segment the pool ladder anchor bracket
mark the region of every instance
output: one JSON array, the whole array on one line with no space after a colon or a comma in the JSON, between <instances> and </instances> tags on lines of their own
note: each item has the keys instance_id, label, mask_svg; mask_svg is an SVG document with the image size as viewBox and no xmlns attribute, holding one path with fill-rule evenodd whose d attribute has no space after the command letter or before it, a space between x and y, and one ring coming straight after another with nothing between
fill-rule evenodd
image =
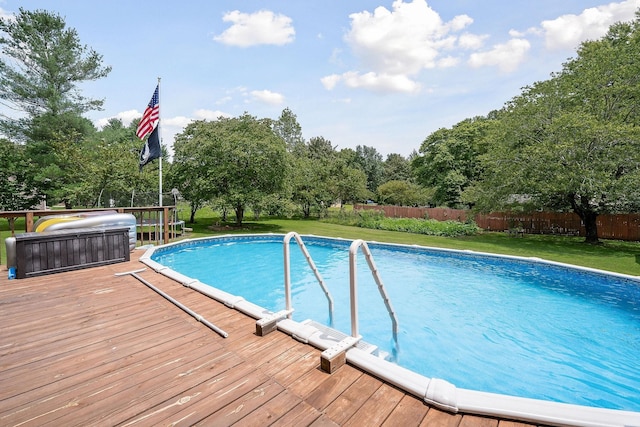
<instances>
[{"instance_id":1,"label":"pool ladder anchor bracket","mask_svg":"<svg viewBox=\"0 0 640 427\"><path fill-rule=\"evenodd\" d=\"M321 353L321 361L320 366L323 371L331 374L346 363L346 352L358 343L363 338L359 334L357 337L349 336L346 337L331 347L328 348Z\"/></svg>"},{"instance_id":2,"label":"pool ladder anchor bracket","mask_svg":"<svg viewBox=\"0 0 640 427\"><path fill-rule=\"evenodd\" d=\"M260 336L264 336L276 330L277 328L277 323L282 320L289 317L294 310L293 309L289 310L282 310L278 312L271 314L256 321L256 335Z\"/></svg>"}]
</instances>

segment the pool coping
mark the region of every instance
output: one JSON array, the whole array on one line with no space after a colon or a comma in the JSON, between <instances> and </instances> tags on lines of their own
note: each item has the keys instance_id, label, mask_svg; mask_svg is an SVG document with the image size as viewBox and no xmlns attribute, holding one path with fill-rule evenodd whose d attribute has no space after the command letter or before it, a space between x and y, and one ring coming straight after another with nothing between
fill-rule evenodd
<instances>
[{"instance_id":1,"label":"pool coping","mask_svg":"<svg viewBox=\"0 0 640 427\"><path fill-rule=\"evenodd\" d=\"M563 426L640 426L640 412L607 409L518 397L459 388L445 380L426 377L388 361L374 354L371 348L359 346L347 350L346 358L349 363L421 399L428 404L452 413L460 412ZM153 270L181 284L258 320L271 316L273 312L247 301L242 297L223 291L177 272L151 259L156 250L203 241L213 241L227 238L284 237L284 234L274 233L258 234L233 234L187 239L158 246L149 246L139 260ZM346 335L327 327L322 327L309 320L299 322L285 318L277 323L277 329L283 331L299 341L309 344L323 351L339 342ZM407 248L421 248L442 252L474 254L496 258L502 258L553 265L617 277L640 283L639 277L545 260L537 257L525 257L472 251L378 242L367 242L376 245ZM347 243L353 240L313 235L302 235L302 238L326 239Z\"/></svg>"}]
</instances>

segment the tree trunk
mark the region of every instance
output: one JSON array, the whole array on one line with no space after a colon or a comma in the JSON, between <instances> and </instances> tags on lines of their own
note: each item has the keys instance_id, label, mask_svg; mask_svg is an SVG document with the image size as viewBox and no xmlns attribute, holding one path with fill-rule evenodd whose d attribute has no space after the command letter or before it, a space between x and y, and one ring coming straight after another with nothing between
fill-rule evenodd
<instances>
[{"instance_id":1,"label":"tree trunk","mask_svg":"<svg viewBox=\"0 0 640 427\"><path fill-rule=\"evenodd\" d=\"M236 219L236 225L240 226L242 224L244 213L244 208L242 205L238 205L235 207Z\"/></svg>"},{"instance_id":2,"label":"tree trunk","mask_svg":"<svg viewBox=\"0 0 640 427\"><path fill-rule=\"evenodd\" d=\"M599 243L597 227L597 219L598 213L591 209L589 204L589 200L587 196L578 196L575 194L569 194L568 198L574 211L581 219L585 228L585 243L595 244Z\"/></svg>"},{"instance_id":3,"label":"tree trunk","mask_svg":"<svg viewBox=\"0 0 640 427\"><path fill-rule=\"evenodd\" d=\"M590 211L586 212L582 218L585 228L585 242L588 243L595 244L599 243L597 225L596 221L598 214L594 212Z\"/></svg>"},{"instance_id":4,"label":"tree trunk","mask_svg":"<svg viewBox=\"0 0 640 427\"><path fill-rule=\"evenodd\" d=\"M193 224L194 222L195 224L195 215L197 211L197 206L193 204L191 204L190 215L190 220L189 222Z\"/></svg>"}]
</instances>

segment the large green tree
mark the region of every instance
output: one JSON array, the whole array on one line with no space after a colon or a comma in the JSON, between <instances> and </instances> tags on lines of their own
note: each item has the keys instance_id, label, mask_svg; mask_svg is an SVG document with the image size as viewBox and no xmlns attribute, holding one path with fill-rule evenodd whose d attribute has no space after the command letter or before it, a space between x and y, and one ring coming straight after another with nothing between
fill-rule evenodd
<instances>
[{"instance_id":1,"label":"large green tree","mask_svg":"<svg viewBox=\"0 0 640 427\"><path fill-rule=\"evenodd\" d=\"M405 180L390 180L379 186L377 191L380 203L402 206L423 206L428 204L431 200L432 196L431 192L416 184Z\"/></svg>"},{"instance_id":2,"label":"large green tree","mask_svg":"<svg viewBox=\"0 0 640 427\"><path fill-rule=\"evenodd\" d=\"M500 114L499 127L492 137L494 141L484 159L485 175L468 195L486 210L525 204L532 208L541 209L572 210L580 217L584 225L587 242L598 243L597 216L604 213L637 211L640 207L640 114L640 22L637 17L633 22L614 24L602 39L582 43L576 57L564 64L563 70L550 79L525 88L522 94L511 101Z\"/></svg>"},{"instance_id":3,"label":"large green tree","mask_svg":"<svg viewBox=\"0 0 640 427\"><path fill-rule=\"evenodd\" d=\"M196 121L188 125L181 133L176 135L174 142L174 151L173 162L168 173L168 183L179 190L181 195L190 204L190 223L195 222L195 213L208 201L212 198L211 184L207 176L208 170L204 168L209 162L207 158L207 151L201 141L207 138L207 134L212 131L212 125L206 121Z\"/></svg>"},{"instance_id":4,"label":"large green tree","mask_svg":"<svg viewBox=\"0 0 640 427\"><path fill-rule=\"evenodd\" d=\"M431 189L434 198L433 202L437 205L443 205L455 208L465 207L461 196L466 187L473 181L478 178L481 170L479 156L486 151L486 136L492 122L488 119L483 117L477 117L472 119L466 119L458 123L449 129L443 128L436 131L427 137L423 142L420 148L420 155L415 157L412 162L412 167L418 183L427 188Z\"/></svg>"},{"instance_id":5,"label":"large green tree","mask_svg":"<svg viewBox=\"0 0 640 427\"><path fill-rule=\"evenodd\" d=\"M285 143L273 130L271 119L258 119L246 113L236 118L220 118L215 121L199 121L189 124L182 133L176 136L174 146L176 154L173 167L179 168L185 178L181 183L176 181L182 194L187 195L188 187L195 185L198 190L197 196L202 200L219 199L235 210L237 225L242 224L246 207L259 205L265 197L269 197L281 191L288 176L289 166Z\"/></svg>"},{"instance_id":6,"label":"large green tree","mask_svg":"<svg viewBox=\"0 0 640 427\"><path fill-rule=\"evenodd\" d=\"M15 143L26 143L26 154L37 167L34 180L48 183L45 189L48 200L53 202L62 201L69 207L84 196L80 195L86 186L88 159L82 146L86 138L94 133L95 129L91 122L82 116L86 112L101 108L103 101L85 97L81 94L80 86L83 82L95 80L106 76L111 68L103 66L101 55L81 44L76 29L67 28L64 19L57 14L42 10L29 11L21 8L16 16L0 19L0 44L3 54L0 58L0 101L6 107L5 111L15 111L14 115L0 115L0 133Z\"/></svg>"},{"instance_id":7,"label":"large green tree","mask_svg":"<svg viewBox=\"0 0 640 427\"><path fill-rule=\"evenodd\" d=\"M305 142L302 134L302 130L301 126L297 120L297 116L288 108L285 108L278 119L273 122L273 126L274 132L284 140L287 148L287 151L296 155L301 155L305 148Z\"/></svg>"},{"instance_id":8,"label":"large green tree","mask_svg":"<svg viewBox=\"0 0 640 427\"><path fill-rule=\"evenodd\" d=\"M375 193L379 185L383 182L384 176L384 165L382 156L375 147L357 145L355 152L355 162L365 174L367 178L367 187L370 192Z\"/></svg>"},{"instance_id":9,"label":"large green tree","mask_svg":"<svg viewBox=\"0 0 640 427\"><path fill-rule=\"evenodd\" d=\"M321 137L312 137L302 150L298 150L293 157L293 168L291 177L292 191L292 200L300 206L306 219L314 211L321 215L326 212L328 208L337 198L334 189L333 183L336 178L337 155L330 141Z\"/></svg>"},{"instance_id":10,"label":"large green tree","mask_svg":"<svg viewBox=\"0 0 640 427\"><path fill-rule=\"evenodd\" d=\"M342 208L345 203L353 202L354 203L361 202L370 198L374 195L368 188L368 182L366 174L353 159L357 156L353 149L343 149L338 153L338 157L333 174L332 185L332 190L335 195L334 199L339 200Z\"/></svg>"},{"instance_id":11,"label":"large green tree","mask_svg":"<svg viewBox=\"0 0 640 427\"><path fill-rule=\"evenodd\" d=\"M148 189L156 189L158 185L158 176L157 167L154 163L146 165L142 172L139 172L139 151L142 143L135 136L137 121L132 122L129 126L124 126L120 119L111 119L106 125L85 143L85 151L90 158L88 167L89 173L86 182L85 192L87 200L82 203L88 205L108 206L112 203L118 206L127 206L137 199L140 194L148 192ZM157 200L157 189L155 194L147 199Z\"/></svg>"},{"instance_id":12,"label":"large green tree","mask_svg":"<svg viewBox=\"0 0 640 427\"><path fill-rule=\"evenodd\" d=\"M105 77L111 69L102 65L102 56L81 44L76 29L67 28L64 19L57 14L42 10L30 11L21 8L15 18L0 18L0 44L3 54L0 58L0 100L10 108L23 114L16 117L0 117L0 131L9 137L21 140L46 140L64 135L82 133L87 124L80 117L84 112L99 109L104 101L87 98L81 95L79 88L80 83Z\"/></svg>"},{"instance_id":13,"label":"large green tree","mask_svg":"<svg viewBox=\"0 0 640 427\"><path fill-rule=\"evenodd\" d=\"M403 181L412 181L412 173L410 160L397 153L388 154L384 164L383 182L396 181L398 180Z\"/></svg>"}]
</instances>

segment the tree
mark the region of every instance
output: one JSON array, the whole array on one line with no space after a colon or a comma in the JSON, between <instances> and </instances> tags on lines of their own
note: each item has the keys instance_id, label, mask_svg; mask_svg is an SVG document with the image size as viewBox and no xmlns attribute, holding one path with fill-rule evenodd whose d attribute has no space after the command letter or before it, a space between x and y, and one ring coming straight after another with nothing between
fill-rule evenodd
<instances>
[{"instance_id":1,"label":"tree","mask_svg":"<svg viewBox=\"0 0 640 427\"><path fill-rule=\"evenodd\" d=\"M301 127L297 120L297 116L288 108L285 108L282 112L278 120L274 121L273 126L274 132L285 141L288 152L298 156L305 148L305 142L302 133Z\"/></svg>"},{"instance_id":2,"label":"tree","mask_svg":"<svg viewBox=\"0 0 640 427\"><path fill-rule=\"evenodd\" d=\"M336 159L337 155L330 141L322 137L312 137L307 145L300 147L292 157L291 190L291 199L301 207L304 218L310 217L312 211L317 211L321 216L337 197L332 190L332 181L335 177Z\"/></svg>"},{"instance_id":3,"label":"tree","mask_svg":"<svg viewBox=\"0 0 640 427\"><path fill-rule=\"evenodd\" d=\"M313 159L325 159L335 157L336 153L335 148L330 141L321 136L310 138L308 145L309 157Z\"/></svg>"},{"instance_id":4,"label":"tree","mask_svg":"<svg viewBox=\"0 0 640 427\"><path fill-rule=\"evenodd\" d=\"M341 201L341 208L346 203L363 201L368 199L372 196L372 192L367 189L367 176L353 161L355 152L350 149L343 149L338 153L338 157L333 175L332 184L334 198Z\"/></svg>"},{"instance_id":5,"label":"tree","mask_svg":"<svg viewBox=\"0 0 640 427\"><path fill-rule=\"evenodd\" d=\"M13 210L25 210L32 209L40 202L43 197L42 190L42 185L35 180L35 175L33 171L33 165L29 160L25 154L24 146L14 144L5 139L0 139L0 210L10 211ZM13 233L15 219L10 217L8 220L10 229Z\"/></svg>"},{"instance_id":6,"label":"tree","mask_svg":"<svg viewBox=\"0 0 640 427\"><path fill-rule=\"evenodd\" d=\"M212 198L212 192L205 167L207 154L205 147L201 142L211 126L205 121L197 121L188 125L181 134L176 135L174 142L174 154L173 161L168 174L168 181L171 186L178 189L183 197L190 205L190 218L189 222L194 223L197 210L204 206L207 201Z\"/></svg>"},{"instance_id":7,"label":"tree","mask_svg":"<svg viewBox=\"0 0 640 427\"><path fill-rule=\"evenodd\" d=\"M34 178L33 166L25 154L24 146L16 145L5 139L0 139L0 210L23 210L32 209L42 199L41 186Z\"/></svg>"},{"instance_id":8,"label":"tree","mask_svg":"<svg viewBox=\"0 0 640 427\"><path fill-rule=\"evenodd\" d=\"M89 178L87 182L86 194L87 200L83 204L107 206L112 202L119 206L129 205L136 193L142 193L145 189L157 187L157 173L146 173L153 166L147 165L144 173L139 173L139 150L141 146L139 139L135 138L136 121L125 127L120 119L110 119L106 125L85 143L85 150L90 157L89 166Z\"/></svg>"},{"instance_id":9,"label":"tree","mask_svg":"<svg viewBox=\"0 0 640 427\"><path fill-rule=\"evenodd\" d=\"M552 75L551 79L526 87L522 94L508 103L500 114L499 127L493 136L494 141L484 159L485 174L467 196L476 200L483 210L527 204L530 208L546 208L574 211L581 219L585 227L586 243L598 243L597 220L599 214L638 210L640 206L640 117L637 106L640 101L640 23L638 16L634 22L614 24L602 39L582 43L575 58L564 64L562 72Z\"/></svg>"},{"instance_id":10,"label":"tree","mask_svg":"<svg viewBox=\"0 0 640 427\"><path fill-rule=\"evenodd\" d=\"M407 181L397 180L391 180L381 185L377 191L381 203L403 206L414 206L425 205L429 203L431 196L428 191L416 184Z\"/></svg>"},{"instance_id":11,"label":"tree","mask_svg":"<svg viewBox=\"0 0 640 427\"><path fill-rule=\"evenodd\" d=\"M384 163L384 167L383 182L387 182L396 180L403 181L410 181L412 177L411 163L401 155L396 153L390 153L387 157Z\"/></svg>"},{"instance_id":12,"label":"tree","mask_svg":"<svg viewBox=\"0 0 640 427\"><path fill-rule=\"evenodd\" d=\"M433 189L435 204L457 208L463 205L461 196L466 187L480 175L480 156L486 152L486 137L492 122L484 117L477 117L473 119L465 119L449 129L442 128L429 135L423 142L420 148L421 155L414 158L412 162L412 167L418 182L425 187Z\"/></svg>"},{"instance_id":13,"label":"tree","mask_svg":"<svg viewBox=\"0 0 640 427\"><path fill-rule=\"evenodd\" d=\"M299 205L305 218L309 218L313 210L320 213L330 205L332 201L332 195L329 189L329 182L333 167L333 162L331 158L313 159L307 156L293 158L292 171L290 176L291 184L291 197L294 202Z\"/></svg>"},{"instance_id":14,"label":"tree","mask_svg":"<svg viewBox=\"0 0 640 427\"><path fill-rule=\"evenodd\" d=\"M189 124L182 133L176 136L174 165L184 176L183 184L178 189L185 195L189 186L197 186L199 200L218 198L236 211L236 224L241 225L246 207L259 204L263 198L279 193L283 188L288 175L289 167L285 143L272 129L272 121L267 119L258 119L246 113L238 118L220 118L214 122L199 121Z\"/></svg>"},{"instance_id":15,"label":"tree","mask_svg":"<svg viewBox=\"0 0 640 427\"><path fill-rule=\"evenodd\" d=\"M358 145L356 148L356 154L355 161L360 167L367 177L367 187L373 194L382 182L384 171L384 167L382 155L373 147L363 146Z\"/></svg>"},{"instance_id":16,"label":"tree","mask_svg":"<svg viewBox=\"0 0 640 427\"><path fill-rule=\"evenodd\" d=\"M24 114L21 118L0 117L0 132L21 141L28 140L46 141L54 136L59 138L71 134L76 135L86 128L86 123L81 118L82 113L101 108L103 101L82 97L77 84L105 77L110 71L110 67L102 67L102 57L93 50L81 45L76 30L67 27L60 15L41 10L29 11L21 8L15 19L7 18L0 19L0 32L4 33L0 39L3 55L0 59L0 100L9 107Z\"/></svg>"},{"instance_id":17,"label":"tree","mask_svg":"<svg viewBox=\"0 0 640 427\"><path fill-rule=\"evenodd\" d=\"M344 165L339 165L337 169L337 174L334 180L334 191L341 204L341 208L343 208L345 203L354 203L368 199L371 194L366 187L366 175L360 170L356 168L351 168Z\"/></svg>"}]
</instances>

